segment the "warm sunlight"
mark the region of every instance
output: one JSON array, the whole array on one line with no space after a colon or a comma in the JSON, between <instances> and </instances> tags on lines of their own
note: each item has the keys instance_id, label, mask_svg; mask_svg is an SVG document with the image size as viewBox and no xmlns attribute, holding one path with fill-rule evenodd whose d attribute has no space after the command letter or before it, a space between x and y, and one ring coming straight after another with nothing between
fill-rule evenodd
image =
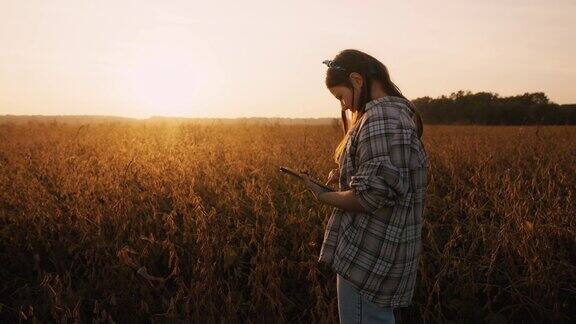
<instances>
[{"instance_id":1,"label":"warm sunlight","mask_svg":"<svg viewBox=\"0 0 576 324\"><path fill-rule=\"evenodd\" d=\"M512 0L296 1L93 0L0 0L0 324L22 322L217 322L424 323L428 322L569 323L576 317L576 59L576 0Z\"/></svg>"},{"instance_id":2,"label":"warm sunlight","mask_svg":"<svg viewBox=\"0 0 576 324\"><path fill-rule=\"evenodd\" d=\"M302 1L279 3L261 0L247 2L115 0L81 1L4 0L0 15L0 115L108 115L146 118L153 115L184 117L234 118L239 117L340 118L340 106L323 84L327 67L321 63L347 48L361 49L381 60L389 69L392 79L407 98L435 97L462 90L495 92L503 96L543 91L554 103L569 104L576 100L573 84L576 80L574 31L576 27L573 17L576 7L573 0L487 1L442 0L438 2L422 1L363 1L360 9L351 1Z\"/></svg>"},{"instance_id":3,"label":"warm sunlight","mask_svg":"<svg viewBox=\"0 0 576 324\"><path fill-rule=\"evenodd\" d=\"M137 110L133 115L138 118L145 118L156 115L169 116L181 116L185 115L192 116L199 112L194 109L200 85L200 71L191 62L177 61L168 57L158 57L130 65L119 70L119 86L124 89L124 95L126 100L136 106Z\"/></svg>"}]
</instances>

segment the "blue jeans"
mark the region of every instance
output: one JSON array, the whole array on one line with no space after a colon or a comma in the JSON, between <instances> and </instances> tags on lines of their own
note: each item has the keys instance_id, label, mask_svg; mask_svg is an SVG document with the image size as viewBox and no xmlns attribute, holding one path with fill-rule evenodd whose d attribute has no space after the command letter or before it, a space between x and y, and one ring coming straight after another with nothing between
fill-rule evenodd
<instances>
[{"instance_id":1,"label":"blue jeans","mask_svg":"<svg viewBox=\"0 0 576 324\"><path fill-rule=\"evenodd\" d=\"M338 274L337 275L337 289L338 301L339 319L341 324L358 323L387 323L394 324L395 320L393 308L386 308L375 304L367 300L359 294L355 287L347 280Z\"/></svg>"}]
</instances>

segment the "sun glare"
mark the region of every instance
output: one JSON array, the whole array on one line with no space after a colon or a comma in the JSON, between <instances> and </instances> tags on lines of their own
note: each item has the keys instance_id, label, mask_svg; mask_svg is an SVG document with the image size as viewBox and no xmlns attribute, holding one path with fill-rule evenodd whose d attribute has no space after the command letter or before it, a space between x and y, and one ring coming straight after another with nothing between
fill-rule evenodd
<instances>
[{"instance_id":1,"label":"sun glare","mask_svg":"<svg viewBox=\"0 0 576 324\"><path fill-rule=\"evenodd\" d=\"M129 102L135 105L137 110L133 115L139 118L146 118L152 116L192 116L196 113L195 103L200 84L200 73L188 62L178 62L167 60L154 60L131 65L123 70L124 89L126 98Z\"/></svg>"}]
</instances>

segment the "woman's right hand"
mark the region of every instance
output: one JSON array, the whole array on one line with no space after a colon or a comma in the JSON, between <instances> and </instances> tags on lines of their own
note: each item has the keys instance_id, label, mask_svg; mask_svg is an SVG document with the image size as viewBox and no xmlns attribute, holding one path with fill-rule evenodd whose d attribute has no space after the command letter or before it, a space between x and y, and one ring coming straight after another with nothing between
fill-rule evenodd
<instances>
[{"instance_id":1,"label":"woman's right hand","mask_svg":"<svg viewBox=\"0 0 576 324\"><path fill-rule=\"evenodd\" d=\"M338 183L339 182L340 172L339 168L335 168L330 171L326 185L330 185L334 183Z\"/></svg>"}]
</instances>

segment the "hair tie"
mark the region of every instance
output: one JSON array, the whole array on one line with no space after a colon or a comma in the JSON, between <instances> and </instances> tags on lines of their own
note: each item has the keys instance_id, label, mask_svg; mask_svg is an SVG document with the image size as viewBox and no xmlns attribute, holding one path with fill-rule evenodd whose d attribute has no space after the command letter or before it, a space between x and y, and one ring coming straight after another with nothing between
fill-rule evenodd
<instances>
[{"instance_id":1,"label":"hair tie","mask_svg":"<svg viewBox=\"0 0 576 324\"><path fill-rule=\"evenodd\" d=\"M324 60L322 63L326 65L330 68L332 68L340 70L346 71L346 69L338 65L331 60Z\"/></svg>"}]
</instances>

